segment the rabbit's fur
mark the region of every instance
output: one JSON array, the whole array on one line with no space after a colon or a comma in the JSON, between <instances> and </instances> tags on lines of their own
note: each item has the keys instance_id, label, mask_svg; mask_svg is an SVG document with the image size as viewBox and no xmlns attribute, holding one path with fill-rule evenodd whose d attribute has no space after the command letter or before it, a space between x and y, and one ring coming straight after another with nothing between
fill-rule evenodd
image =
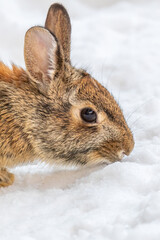
<instances>
[{"instance_id":1,"label":"rabbit's fur","mask_svg":"<svg viewBox=\"0 0 160 240\"><path fill-rule=\"evenodd\" d=\"M24 53L26 66L26 71L13 65L12 69L10 69L2 63L0 63L0 161L0 186L7 186L13 183L14 178L13 174L7 172L6 167L12 167L17 165L34 161L36 159L40 159L49 163L85 165L86 164L95 164L103 162L114 162L121 159L124 154L129 155L133 148L134 144L132 133L128 127L121 110L111 94L99 83L94 79L84 70L78 70L71 66L70 61L70 37L71 29L70 20L67 12L63 6L59 4L53 4L49 10L46 21L45 28L39 27L34 27L28 30L25 37ZM92 109L96 112L97 116L96 122L90 123L84 121L81 117L81 110L86 107Z\"/></svg>"}]
</instances>

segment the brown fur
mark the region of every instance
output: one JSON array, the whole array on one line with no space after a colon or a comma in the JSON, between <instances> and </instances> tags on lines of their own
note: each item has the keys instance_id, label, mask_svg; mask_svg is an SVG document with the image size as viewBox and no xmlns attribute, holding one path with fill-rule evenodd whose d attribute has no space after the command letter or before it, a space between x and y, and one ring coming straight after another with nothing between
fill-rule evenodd
<instances>
[{"instance_id":1,"label":"brown fur","mask_svg":"<svg viewBox=\"0 0 160 240\"><path fill-rule=\"evenodd\" d=\"M62 5L58 4L52 4L48 12L45 24L45 27L53 33L57 38L61 45L62 45L65 56L65 60L69 62L70 62L70 51L71 25L69 16L66 10Z\"/></svg>"},{"instance_id":2,"label":"brown fur","mask_svg":"<svg viewBox=\"0 0 160 240\"><path fill-rule=\"evenodd\" d=\"M17 88L18 87L24 82L26 82L26 73L23 69L18 67L13 64L11 69L2 62L0 62L0 81L2 81L15 84Z\"/></svg>"},{"instance_id":3,"label":"brown fur","mask_svg":"<svg viewBox=\"0 0 160 240\"><path fill-rule=\"evenodd\" d=\"M51 32L57 36L52 35L48 30L40 27L31 28L26 34L24 52L27 71L13 65L12 69L10 69L2 63L0 63L0 160L0 186L7 186L13 183L14 179L13 174L7 172L6 167L11 167L33 161L37 159L50 163L79 165L90 164L95 164L103 162L113 162L121 160L123 153L129 155L133 148L134 144L132 133L128 127L121 110L111 94L85 71L76 69L71 66L69 56L70 42L70 38L64 39L63 27L62 26L64 20L70 29L70 21L66 20L66 10L61 6L56 4L51 7L49 11L49 23L53 20L53 26L49 24ZM81 117L81 110L87 107L92 108L97 114L97 121L93 123L84 122ZM55 12L55 20L53 12ZM50 17L50 10L52 13ZM48 23L46 22L46 28Z\"/></svg>"}]
</instances>

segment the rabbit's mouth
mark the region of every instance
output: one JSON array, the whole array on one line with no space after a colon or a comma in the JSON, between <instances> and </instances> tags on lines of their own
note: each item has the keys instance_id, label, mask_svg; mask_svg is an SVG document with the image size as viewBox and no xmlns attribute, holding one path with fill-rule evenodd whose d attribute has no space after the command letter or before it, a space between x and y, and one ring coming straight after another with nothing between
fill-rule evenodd
<instances>
[{"instance_id":1,"label":"rabbit's mouth","mask_svg":"<svg viewBox=\"0 0 160 240\"><path fill-rule=\"evenodd\" d=\"M89 153L87 157L88 160L86 162L87 165L95 165L104 164L108 165L115 162L121 161L125 155L125 152L122 150L120 150L116 152L110 152L106 153L106 151L104 152L103 153L102 148L100 152L100 150L95 151L95 150Z\"/></svg>"},{"instance_id":2,"label":"rabbit's mouth","mask_svg":"<svg viewBox=\"0 0 160 240\"><path fill-rule=\"evenodd\" d=\"M113 157L111 158L100 158L95 160L95 164L102 164L107 165L112 164L112 163L121 161L125 155L126 154L120 153L119 153L117 157L116 155L113 159Z\"/></svg>"},{"instance_id":3,"label":"rabbit's mouth","mask_svg":"<svg viewBox=\"0 0 160 240\"><path fill-rule=\"evenodd\" d=\"M124 150L120 150L117 154L119 160L121 161L124 157L126 155Z\"/></svg>"}]
</instances>

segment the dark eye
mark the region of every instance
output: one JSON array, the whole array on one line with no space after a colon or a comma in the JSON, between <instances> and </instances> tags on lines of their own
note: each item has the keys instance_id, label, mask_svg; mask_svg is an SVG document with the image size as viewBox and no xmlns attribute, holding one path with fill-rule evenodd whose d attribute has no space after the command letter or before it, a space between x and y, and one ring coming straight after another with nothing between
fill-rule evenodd
<instances>
[{"instance_id":1,"label":"dark eye","mask_svg":"<svg viewBox=\"0 0 160 240\"><path fill-rule=\"evenodd\" d=\"M81 114L81 118L86 122L91 123L95 123L97 119L97 114L94 112L96 111L94 111L90 108L84 108L83 110L82 108Z\"/></svg>"}]
</instances>

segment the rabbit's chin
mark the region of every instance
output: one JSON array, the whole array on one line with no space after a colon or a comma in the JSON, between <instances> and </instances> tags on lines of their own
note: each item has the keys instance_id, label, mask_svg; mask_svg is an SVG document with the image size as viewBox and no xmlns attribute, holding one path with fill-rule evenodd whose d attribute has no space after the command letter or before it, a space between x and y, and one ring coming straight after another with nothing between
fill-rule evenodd
<instances>
[{"instance_id":1,"label":"rabbit's chin","mask_svg":"<svg viewBox=\"0 0 160 240\"><path fill-rule=\"evenodd\" d=\"M95 159L95 160L91 162L87 162L85 166L89 166L104 165L108 165L112 163L113 163L113 162L106 158L97 158L99 159Z\"/></svg>"},{"instance_id":2,"label":"rabbit's chin","mask_svg":"<svg viewBox=\"0 0 160 240\"><path fill-rule=\"evenodd\" d=\"M86 164L87 165L108 165L112 164L116 162L119 162L123 159L124 155L125 154L121 154L121 156L119 153L118 157L116 157L113 159L112 160L107 158L98 158L93 161Z\"/></svg>"}]
</instances>

